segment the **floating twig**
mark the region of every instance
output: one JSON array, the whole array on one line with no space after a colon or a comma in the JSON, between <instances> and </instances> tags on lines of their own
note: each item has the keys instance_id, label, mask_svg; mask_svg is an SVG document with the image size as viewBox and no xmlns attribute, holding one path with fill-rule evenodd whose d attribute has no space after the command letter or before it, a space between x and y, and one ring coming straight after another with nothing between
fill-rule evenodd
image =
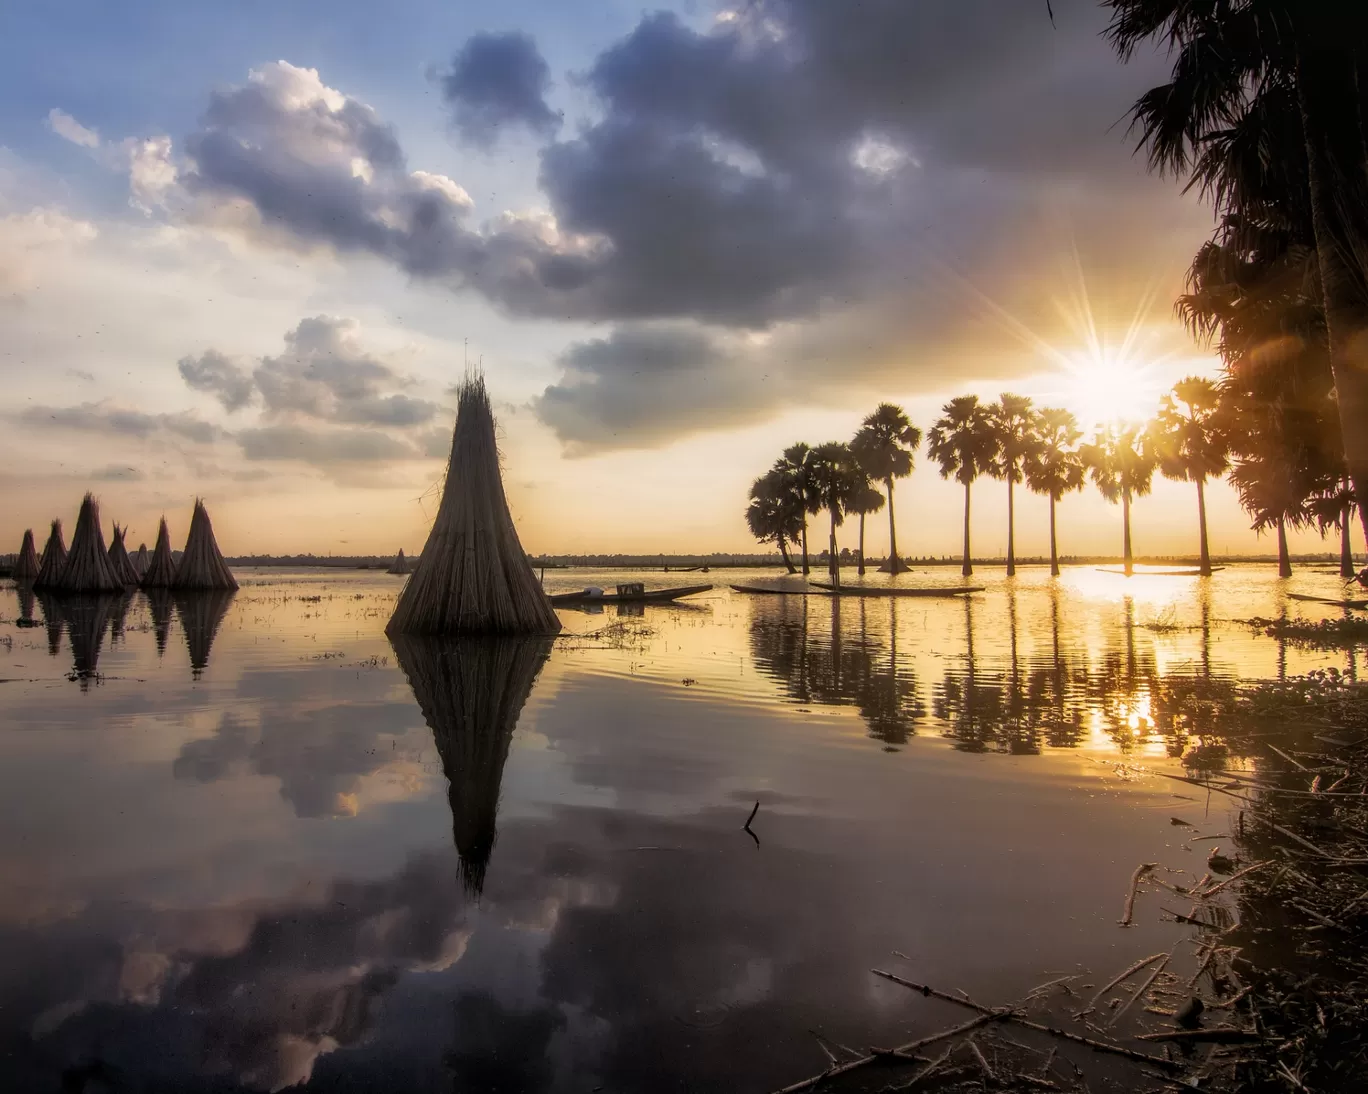
<instances>
[{"instance_id":1,"label":"floating twig","mask_svg":"<svg viewBox=\"0 0 1368 1094\"><path fill-rule=\"evenodd\" d=\"M1125 1014L1136 1000L1144 996L1166 966L1172 955L1171 953L1167 953L1161 962L1156 965L1148 977L1128 1000L1114 1012L1108 1023L1108 1027L1114 1026L1119 1019Z\"/></svg>"},{"instance_id":2,"label":"floating twig","mask_svg":"<svg viewBox=\"0 0 1368 1094\"><path fill-rule=\"evenodd\" d=\"M1136 1039L1149 1042L1242 1044L1263 1042L1264 1038L1256 1031L1235 1027L1211 1027L1204 1029L1182 1030L1171 1030L1137 1035Z\"/></svg>"},{"instance_id":3,"label":"floating twig","mask_svg":"<svg viewBox=\"0 0 1368 1094\"><path fill-rule=\"evenodd\" d=\"M751 827L751 824L758 812L761 803L757 800L747 820L743 826L743 830L755 841L756 848L758 849L760 845L758 837Z\"/></svg>"},{"instance_id":4,"label":"floating twig","mask_svg":"<svg viewBox=\"0 0 1368 1094\"><path fill-rule=\"evenodd\" d=\"M1140 882L1146 875L1157 867L1158 862L1143 863L1137 867L1133 874L1124 906L1122 919L1119 921L1121 926L1132 926L1134 904Z\"/></svg>"}]
</instances>

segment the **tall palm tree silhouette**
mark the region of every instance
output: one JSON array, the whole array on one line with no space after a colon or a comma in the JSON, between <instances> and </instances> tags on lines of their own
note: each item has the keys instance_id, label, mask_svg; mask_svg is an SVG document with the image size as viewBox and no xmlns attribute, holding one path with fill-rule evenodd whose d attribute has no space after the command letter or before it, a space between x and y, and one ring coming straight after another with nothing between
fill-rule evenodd
<instances>
[{"instance_id":1,"label":"tall palm tree silhouette","mask_svg":"<svg viewBox=\"0 0 1368 1094\"><path fill-rule=\"evenodd\" d=\"M997 449L990 470L992 476L1007 482L1008 505L1007 576L1016 576L1014 541L1014 485L1022 480L1022 466L1037 444L1034 415L1031 398L1004 392L997 403L988 408L997 442Z\"/></svg>"},{"instance_id":2,"label":"tall palm tree silhouette","mask_svg":"<svg viewBox=\"0 0 1368 1094\"><path fill-rule=\"evenodd\" d=\"M1123 564L1126 575L1133 574L1133 558L1130 514L1132 498L1149 494L1156 465L1152 442L1147 432L1137 424L1105 426L1099 429L1092 442L1082 447L1081 457L1095 485L1106 500L1112 504L1121 503L1123 519Z\"/></svg>"},{"instance_id":3,"label":"tall palm tree silhouette","mask_svg":"<svg viewBox=\"0 0 1368 1094\"><path fill-rule=\"evenodd\" d=\"M870 478L881 482L885 485L889 522L889 572L895 574L908 569L897 550L894 508L894 480L910 476L914 465L913 454L922 441L921 430L912 424L902 407L889 403L882 403L864 420L851 445L854 456Z\"/></svg>"},{"instance_id":4,"label":"tall palm tree silhouette","mask_svg":"<svg viewBox=\"0 0 1368 1094\"><path fill-rule=\"evenodd\" d=\"M802 558L802 572L805 576L810 570L807 529L807 515L819 513L821 506L817 498L811 467L812 449L807 443L799 442L786 449L772 469L782 477L786 489L797 508L801 518L800 535Z\"/></svg>"},{"instance_id":5,"label":"tall palm tree silhouette","mask_svg":"<svg viewBox=\"0 0 1368 1094\"><path fill-rule=\"evenodd\" d=\"M1081 489L1084 482L1084 469L1077 443L1082 436L1073 413L1060 408L1043 408L1036 415L1036 442L1023 462L1023 472L1027 485L1033 492L1045 495L1049 498L1051 576L1059 576L1056 525L1056 506L1065 493Z\"/></svg>"},{"instance_id":6,"label":"tall palm tree silhouette","mask_svg":"<svg viewBox=\"0 0 1368 1094\"><path fill-rule=\"evenodd\" d=\"M997 439L990 416L974 394L954 398L942 407L942 414L933 425L928 435L928 455L938 463L943 478L953 478L965 487L964 515L962 574L967 577L972 574L970 535L971 489L973 482L982 474L990 471L997 449Z\"/></svg>"},{"instance_id":7,"label":"tall palm tree silhouette","mask_svg":"<svg viewBox=\"0 0 1368 1094\"><path fill-rule=\"evenodd\" d=\"M1221 420L1218 388L1212 380L1190 375L1179 381L1170 393L1164 396L1153 424L1152 434L1159 468L1169 479L1192 482L1196 485L1199 517L1199 570L1204 575L1212 574L1206 517L1205 488L1206 479L1223 477L1230 464L1230 443Z\"/></svg>"},{"instance_id":8,"label":"tall palm tree silhouette","mask_svg":"<svg viewBox=\"0 0 1368 1094\"><path fill-rule=\"evenodd\" d=\"M840 574L836 529L842 525L852 492L860 479L849 446L841 442L827 442L812 450L810 457L811 476L814 483L819 507L827 510L830 520L829 547L829 571L835 583L839 586Z\"/></svg>"},{"instance_id":9,"label":"tall palm tree silhouette","mask_svg":"<svg viewBox=\"0 0 1368 1094\"><path fill-rule=\"evenodd\" d=\"M790 540L796 541L800 534L803 515L787 488L783 476L777 471L773 470L752 482L746 514L747 525L753 536L762 543L774 541L777 545L789 574L797 573L786 546Z\"/></svg>"}]
</instances>

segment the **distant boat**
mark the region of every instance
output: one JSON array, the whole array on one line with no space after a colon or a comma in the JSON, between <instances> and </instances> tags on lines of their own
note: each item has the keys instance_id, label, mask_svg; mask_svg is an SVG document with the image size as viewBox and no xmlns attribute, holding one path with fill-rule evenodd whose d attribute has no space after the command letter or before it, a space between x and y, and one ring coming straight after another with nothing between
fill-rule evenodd
<instances>
[{"instance_id":1,"label":"distant boat","mask_svg":"<svg viewBox=\"0 0 1368 1094\"><path fill-rule=\"evenodd\" d=\"M1346 600L1322 597L1308 594L1288 593L1288 597L1295 600L1327 604L1349 609L1368 609L1368 599Z\"/></svg>"},{"instance_id":2,"label":"distant boat","mask_svg":"<svg viewBox=\"0 0 1368 1094\"><path fill-rule=\"evenodd\" d=\"M555 594L549 597L552 604L557 605L612 603L641 603L666 602L707 591L714 587L710 584L655 590L621 589L611 593L596 589L587 589L575 592Z\"/></svg>"},{"instance_id":3,"label":"distant boat","mask_svg":"<svg viewBox=\"0 0 1368 1094\"><path fill-rule=\"evenodd\" d=\"M824 596L831 594L825 590L813 588L809 586L799 587L764 587L732 584L730 588L737 592L755 595Z\"/></svg>"},{"instance_id":4,"label":"distant boat","mask_svg":"<svg viewBox=\"0 0 1368 1094\"><path fill-rule=\"evenodd\" d=\"M1144 570L1135 569L1129 575L1122 567L1097 567L1096 569L1101 572L1126 576L1203 576L1201 569ZM1225 566L1214 566L1210 568L1212 573L1223 570Z\"/></svg>"},{"instance_id":5,"label":"distant boat","mask_svg":"<svg viewBox=\"0 0 1368 1094\"><path fill-rule=\"evenodd\" d=\"M983 586L943 587L911 587L907 588L852 585L837 587L828 583L812 582L813 586L835 596L874 597L944 598L985 591Z\"/></svg>"}]
</instances>

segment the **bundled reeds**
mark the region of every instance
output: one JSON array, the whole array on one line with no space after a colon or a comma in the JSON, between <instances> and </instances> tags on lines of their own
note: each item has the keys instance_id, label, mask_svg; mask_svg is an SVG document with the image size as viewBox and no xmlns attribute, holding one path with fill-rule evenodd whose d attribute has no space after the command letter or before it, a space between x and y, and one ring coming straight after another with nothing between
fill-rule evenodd
<instances>
[{"instance_id":1,"label":"bundled reeds","mask_svg":"<svg viewBox=\"0 0 1368 1094\"><path fill-rule=\"evenodd\" d=\"M115 571L125 586L136 586L139 582L139 576L127 552L125 542L125 533L116 522L113 526L112 540L108 552L110 561Z\"/></svg>"},{"instance_id":2,"label":"bundled reeds","mask_svg":"<svg viewBox=\"0 0 1368 1094\"><path fill-rule=\"evenodd\" d=\"M198 679L207 666L215 637L236 593L235 589L184 590L174 594L174 603L185 635L194 678Z\"/></svg>"},{"instance_id":3,"label":"bundled reeds","mask_svg":"<svg viewBox=\"0 0 1368 1094\"><path fill-rule=\"evenodd\" d=\"M36 595L41 609L48 642L49 657L56 657L60 652L63 629L63 622L56 597L44 590L37 590Z\"/></svg>"},{"instance_id":4,"label":"bundled reeds","mask_svg":"<svg viewBox=\"0 0 1368 1094\"><path fill-rule=\"evenodd\" d=\"M62 526L59 518L52 521L50 535L43 553L39 571L33 583L34 588L54 588L58 578L65 567L68 555L64 540Z\"/></svg>"},{"instance_id":5,"label":"bundled reeds","mask_svg":"<svg viewBox=\"0 0 1368 1094\"><path fill-rule=\"evenodd\" d=\"M163 586L145 587L144 594L147 599L153 627L158 657L163 656L167 647L174 614L174 602L172 594Z\"/></svg>"},{"instance_id":6,"label":"bundled reeds","mask_svg":"<svg viewBox=\"0 0 1368 1094\"><path fill-rule=\"evenodd\" d=\"M410 573L412 568L408 560L405 556L402 547L398 552L396 559L387 572L396 575L405 575Z\"/></svg>"},{"instance_id":7,"label":"bundled reeds","mask_svg":"<svg viewBox=\"0 0 1368 1094\"><path fill-rule=\"evenodd\" d=\"M94 595L83 594L61 598L58 609L66 627L73 658L73 670L69 678L80 682L82 690L86 690L92 681L99 681L98 663L104 636L112 614L120 598L109 594Z\"/></svg>"},{"instance_id":8,"label":"bundled reeds","mask_svg":"<svg viewBox=\"0 0 1368 1094\"><path fill-rule=\"evenodd\" d=\"M415 570L399 598L386 631L391 634L466 635L557 634L561 625L519 542L503 488L491 406L483 377L464 380L458 395L458 411L444 491L434 524Z\"/></svg>"},{"instance_id":9,"label":"bundled reeds","mask_svg":"<svg viewBox=\"0 0 1368 1094\"><path fill-rule=\"evenodd\" d=\"M60 593L110 593L123 591L124 583L111 562L104 541L99 518L99 507L92 494L86 493L82 503L66 564L53 587Z\"/></svg>"},{"instance_id":10,"label":"bundled reeds","mask_svg":"<svg viewBox=\"0 0 1368 1094\"><path fill-rule=\"evenodd\" d=\"M236 590L238 586L217 545L210 520L202 500L196 499L189 532L184 550L171 585L175 589L217 589Z\"/></svg>"},{"instance_id":11,"label":"bundled reeds","mask_svg":"<svg viewBox=\"0 0 1368 1094\"><path fill-rule=\"evenodd\" d=\"M164 515L161 519L155 547L150 560L139 581L144 588L170 588L176 573L176 563L172 552L168 527Z\"/></svg>"},{"instance_id":12,"label":"bundled reeds","mask_svg":"<svg viewBox=\"0 0 1368 1094\"><path fill-rule=\"evenodd\" d=\"M145 575L150 564L151 558L145 543L141 543L137 552L132 559L135 570L139 577L139 581Z\"/></svg>"},{"instance_id":13,"label":"bundled reeds","mask_svg":"<svg viewBox=\"0 0 1368 1094\"><path fill-rule=\"evenodd\" d=\"M515 638L499 637L450 639L392 634L391 639L398 663L409 681L425 721L432 730L449 786L454 842L459 855L461 880L469 895L479 897L496 838L498 805L503 771L513 733L526 700L553 647L550 637Z\"/></svg>"},{"instance_id":14,"label":"bundled reeds","mask_svg":"<svg viewBox=\"0 0 1368 1094\"><path fill-rule=\"evenodd\" d=\"M34 618L35 594L30 584L19 584L16 590L19 604L19 616L16 622L17 626L22 629L33 628L39 625Z\"/></svg>"},{"instance_id":15,"label":"bundled reeds","mask_svg":"<svg viewBox=\"0 0 1368 1094\"><path fill-rule=\"evenodd\" d=\"M27 529L24 534L19 555L12 572L13 579L20 584L31 583L38 577L40 566L37 554L32 529Z\"/></svg>"}]
</instances>

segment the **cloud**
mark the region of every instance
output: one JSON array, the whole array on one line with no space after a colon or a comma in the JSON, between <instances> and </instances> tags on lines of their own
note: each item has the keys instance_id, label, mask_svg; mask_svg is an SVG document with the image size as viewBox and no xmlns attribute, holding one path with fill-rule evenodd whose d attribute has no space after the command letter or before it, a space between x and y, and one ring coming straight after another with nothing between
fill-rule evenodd
<instances>
[{"instance_id":1,"label":"cloud","mask_svg":"<svg viewBox=\"0 0 1368 1094\"><path fill-rule=\"evenodd\" d=\"M169 434L199 444L210 444L222 434L217 427L188 412L154 414L123 408L104 402L62 408L38 405L25 409L16 416L19 421L32 426L61 429L89 433L126 436L144 440L163 434Z\"/></svg>"},{"instance_id":2,"label":"cloud","mask_svg":"<svg viewBox=\"0 0 1368 1094\"><path fill-rule=\"evenodd\" d=\"M89 477L95 481L116 482L131 482L142 481L146 479L146 474L138 468L122 465L110 465L92 472Z\"/></svg>"},{"instance_id":3,"label":"cloud","mask_svg":"<svg viewBox=\"0 0 1368 1094\"><path fill-rule=\"evenodd\" d=\"M339 463L368 463L419 458L422 454L412 446L384 432L360 428L344 429L312 429L298 425L275 425L241 430L234 434L248 460L296 460L324 467Z\"/></svg>"},{"instance_id":4,"label":"cloud","mask_svg":"<svg viewBox=\"0 0 1368 1094\"><path fill-rule=\"evenodd\" d=\"M99 134L96 130L84 127L71 115L57 108L53 108L49 112L46 119L48 127L56 134L66 140L79 146L92 149L99 147L101 142Z\"/></svg>"},{"instance_id":5,"label":"cloud","mask_svg":"<svg viewBox=\"0 0 1368 1094\"><path fill-rule=\"evenodd\" d=\"M254 389L252 377L243 369L224 354L211 349L206 351L197 358L190 356L183 357L178 363L179 372L186 384L192 389L212 393L227 411L232 412L243 408L251 401Z\"/></svg>"},{"instance_id":6,"label":"cloud","mask_svg":"<svg viewBox=\"0 0 1368 1094\"><path fill-rule=\"evenodd\" d=\"M521 33L483 33L472 36L457 54L449 71L442 78L442 92L453 112L454 123L464 139L478 147L492 147L500 133L521 125L537 135L550 136L558 127L561 119L544 101L551 81L549 68L531 37Z\"/></svg>"}]
</instances>

